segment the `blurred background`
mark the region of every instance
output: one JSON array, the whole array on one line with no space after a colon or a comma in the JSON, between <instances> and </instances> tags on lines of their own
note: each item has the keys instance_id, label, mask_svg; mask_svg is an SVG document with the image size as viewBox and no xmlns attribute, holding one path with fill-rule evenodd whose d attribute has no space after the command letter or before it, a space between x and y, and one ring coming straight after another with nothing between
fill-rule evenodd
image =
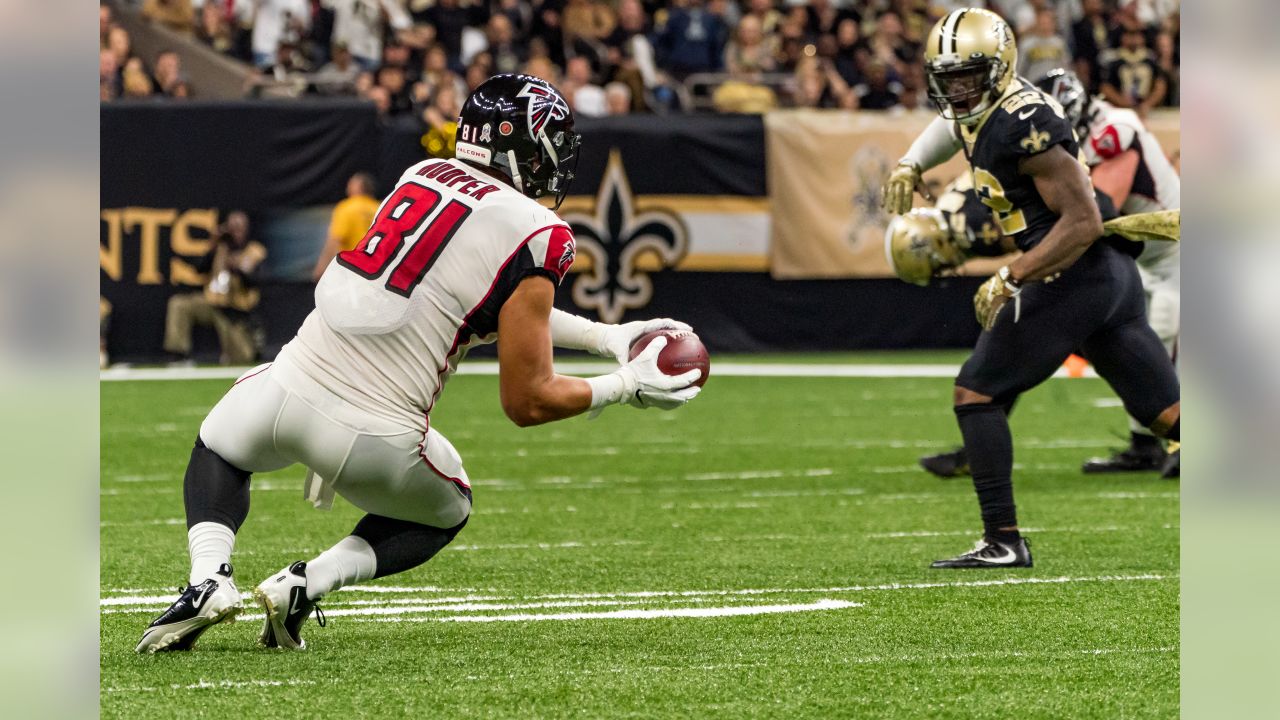
<instances>
[{"instance_id":1,"label":"blurred background","mask_svg":"<svg viewBox=\"0 0 1280 720\"><path fill-rule=\"evenodd\" d=\"M564 309L610 322L669 314L692 322L713 351L845 350L966 347L978 336L969 299L991 262L925 290L892 279L882 250L886 217L877 205L881 180L934 114L924 89L921 45L935 19L966 2L910 0L115 0L99 5L101 126L100 317L102 364L246 362L272 358L310 309L313 281L336 251L358 243L377 205L405 168L427 157L452 157L457 111L471 89L496 72L523 72L546 79L565 92L584 138L582 159L562 213L579 238L578 262L558 301ZM1034 80L1055 67L1075 68L1091 90L1142 114L1168 153L1179 154L1179 3L1157 0L993 0L984 4L1008 18L1020 41L1019 73ZM210 304L212 285L231 278L245 285L233 306ZM965 168L959 157L928 175L936 192Z\"/></svg>"}]
</instances>

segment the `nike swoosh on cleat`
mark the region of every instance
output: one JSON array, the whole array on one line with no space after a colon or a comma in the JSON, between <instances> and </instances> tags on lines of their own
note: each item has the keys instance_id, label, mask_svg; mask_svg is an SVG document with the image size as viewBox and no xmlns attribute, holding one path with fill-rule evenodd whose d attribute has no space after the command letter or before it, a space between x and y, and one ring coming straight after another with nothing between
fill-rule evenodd
<instances>
[{"instance_id":1,"label":"nike swoosh on cleat","mask_svg":"<svg viewBox=\"0 0 1280 720\"><path fill-rule=\"evenodd\" d=\"M205 601L214 588L217 587L210 584L204 587L200 594L193 603L193 609L198 611L202 608Z\"/></svg>"},{"instance_id":2,"label":"nike swoosh on cleat","mask_svg":"<svg viewBox=\"0 0 1280 720\"><path fill-rule=\"evenodd\" d=\"M1002 547L1001 549L1007 554L1003 557L990 559L983 558L983 562L988 562L992 564L1009 564L1015 562L1017 559L1017 554L1007 548Z\"/></svg>"},{"instance_id":3,"label":"nike swoosh on cleat","mask_svg":"<svg viewBox=\"0 0 1280 720\"><path fill-rule=\"evenodd\" d=\"M295 592L291 594L290 605L288 609L287 616L292 616L298 611L298 598L305 593L299 592Z\"/></svg>"}]
</instances>

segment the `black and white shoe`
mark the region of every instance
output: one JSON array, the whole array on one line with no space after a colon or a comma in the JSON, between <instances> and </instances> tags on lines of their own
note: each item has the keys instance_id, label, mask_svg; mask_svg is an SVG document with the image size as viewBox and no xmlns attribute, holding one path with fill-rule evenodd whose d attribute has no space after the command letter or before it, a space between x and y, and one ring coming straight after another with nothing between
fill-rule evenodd
<instances>
[{"instance_id":1,"label":"black and white shoe","mask_svg":"<svg viewBox=\"0 0 1280 720\"><path fill-rule=\"evenodd\" d=\"M962 446L953 451L935 455L920 457L919 463L923 469L940 478L947 479L971 475L966 449Z\"/></svg>"},{"instance_id":2,"label":"black and white shoe","mask_svg":"<svg viewBox=\"0 0 1280 720\"><path fill-rule=\"evenodd\" d=\"M196 585L179 588L180 595L167 610L148 626L135 650L139 653L154 653L164 651L189 650L207 629L221 622L232 620L242 607L240 593L231 579L232 567L228 564L223 564L215 575Z\"/></svg>"},{"instance_id":3,"label":"black and white shoe","mask_svg":"<svg viewBox=\"0 0 1280 720\"><path fill-rule=\"evenodd\" d=\"M1166 459L1166 453L1158 444L1149 447L1143 448L1133 446L1119 451L1107 458L1092 458L1083 463L1082 468L1083 473L1091 474L1133 472L1153 472L1160 471Z\"/></svg>"},{"instance_id":4,"label":"black and white shoe","mask_svg":"<svg viewBox=\"0 0 1280 720\"><path fill-rule=\"evenodd\" d=\"M326 623L325 617L315 600L307 599L306 562L298 561L259 584L254 591L254 596L262 606L266 616L259 642L263 647L274 648L303 649L306 645L300 634L301 626L314 609L318 623L322 628Z\"/></svg>"},{"instance_id":5,"label":"black and white shoe","mask_svg":"<svg viewBox=\"0 0 1280 720\"><path fill-rule=\"evenodd\" d=\"M1033 563L1027 539L1020 537L1015 543L1007 544L983 538L977 542L973 550L953 558L931 562L931 568L987 568L1032 567Z\"/></svg>"}]
</instances>

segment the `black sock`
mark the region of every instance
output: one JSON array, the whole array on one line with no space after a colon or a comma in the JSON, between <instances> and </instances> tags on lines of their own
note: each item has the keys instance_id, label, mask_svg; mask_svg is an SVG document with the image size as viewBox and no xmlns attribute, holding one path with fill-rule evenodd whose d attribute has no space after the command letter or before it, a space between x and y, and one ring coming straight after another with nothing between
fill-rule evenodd
<instances>
[{"instance_id":1,"label":"black sock","mask_svg":"<svg viewBox=\"0 0 1280 720\"><path fill-rule=\"evenodd\" d=\"M1165 435L1166 439L1177 442L1180 442L1180 416Z\"/></svg>"},{"instance_id":2,"label":"black sock","mask_svg":"<svg viewBox=\"0 0 1280 720\"><path fill-rule=\"evenodd\" d=\"M1154 435L1136 432L1131 432L1131 445L1132 449L1142 452L1153 452L1162 447L1159 441Z\"/></svg>"},{"instance_id":3,"label":"black sock","mask_svg":"<svg viewBox=\"0 0 1280 720\"><path fill-rule=\"evenodd\" d=\"M967 453L987 537L1005 542L1016 540L1019 536L1016 530L1001 530L1000 528L1016 527L1017 523L1011 478L1013 459L1012 439L1004 406L983 403L958 405L955 410Z\"/></svg>"},{"instance_id":4,"label":"black sock","mask_svg":"<svg viewBox=\"0 0 1280 720\"><path fill-rule=\"evenodd\" d=\"M375 579L406 571L425 563L453 540L466 524L466 519L452 528L443 529L422 524L370 514L361 519L351 534L362 538L373 548L376 559L376 570Z\"/></svg>"},{"instance_id":5,"label":"black sock","mask_svg":"<svg viewBox=\"0 0 1280 720\"><path fill-rule=\"evenodd\" d=\"M251 473L236 468L206 446L198 436L184 477L184 502L188 529L201 522L215 522L230 527L235 533L247 516L250 504L249 481Z\"/></svg>"}]
</instances>

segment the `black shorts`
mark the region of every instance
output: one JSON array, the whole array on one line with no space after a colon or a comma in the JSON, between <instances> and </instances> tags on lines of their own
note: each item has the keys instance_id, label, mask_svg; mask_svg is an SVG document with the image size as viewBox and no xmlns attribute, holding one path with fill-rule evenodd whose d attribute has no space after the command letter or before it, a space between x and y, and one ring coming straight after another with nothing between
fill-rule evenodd
<instances>
[{"instance_id":1,"label":"black shorts","mask_svg":"<svg viewBox=\"0 0 1280 720\"><path fill-rule=\"evenodd\" d=\"M1051 376L1072 352L1083 354L1112 386L1130 414L1144 425L1150 425L1162 411L1179 401L1179 385L1174 367L1163 345L1147 322L1144 290L1134 259L1102 241L1095 243L1078 261L1053 281L1028 284L1020 294L1021 309L1016 323L1013 301L1003 308L992 330L981 333L974 352L961 369L955 385L991 397L997 404L1006 404Z\"/></svg>"}]
</instances>

